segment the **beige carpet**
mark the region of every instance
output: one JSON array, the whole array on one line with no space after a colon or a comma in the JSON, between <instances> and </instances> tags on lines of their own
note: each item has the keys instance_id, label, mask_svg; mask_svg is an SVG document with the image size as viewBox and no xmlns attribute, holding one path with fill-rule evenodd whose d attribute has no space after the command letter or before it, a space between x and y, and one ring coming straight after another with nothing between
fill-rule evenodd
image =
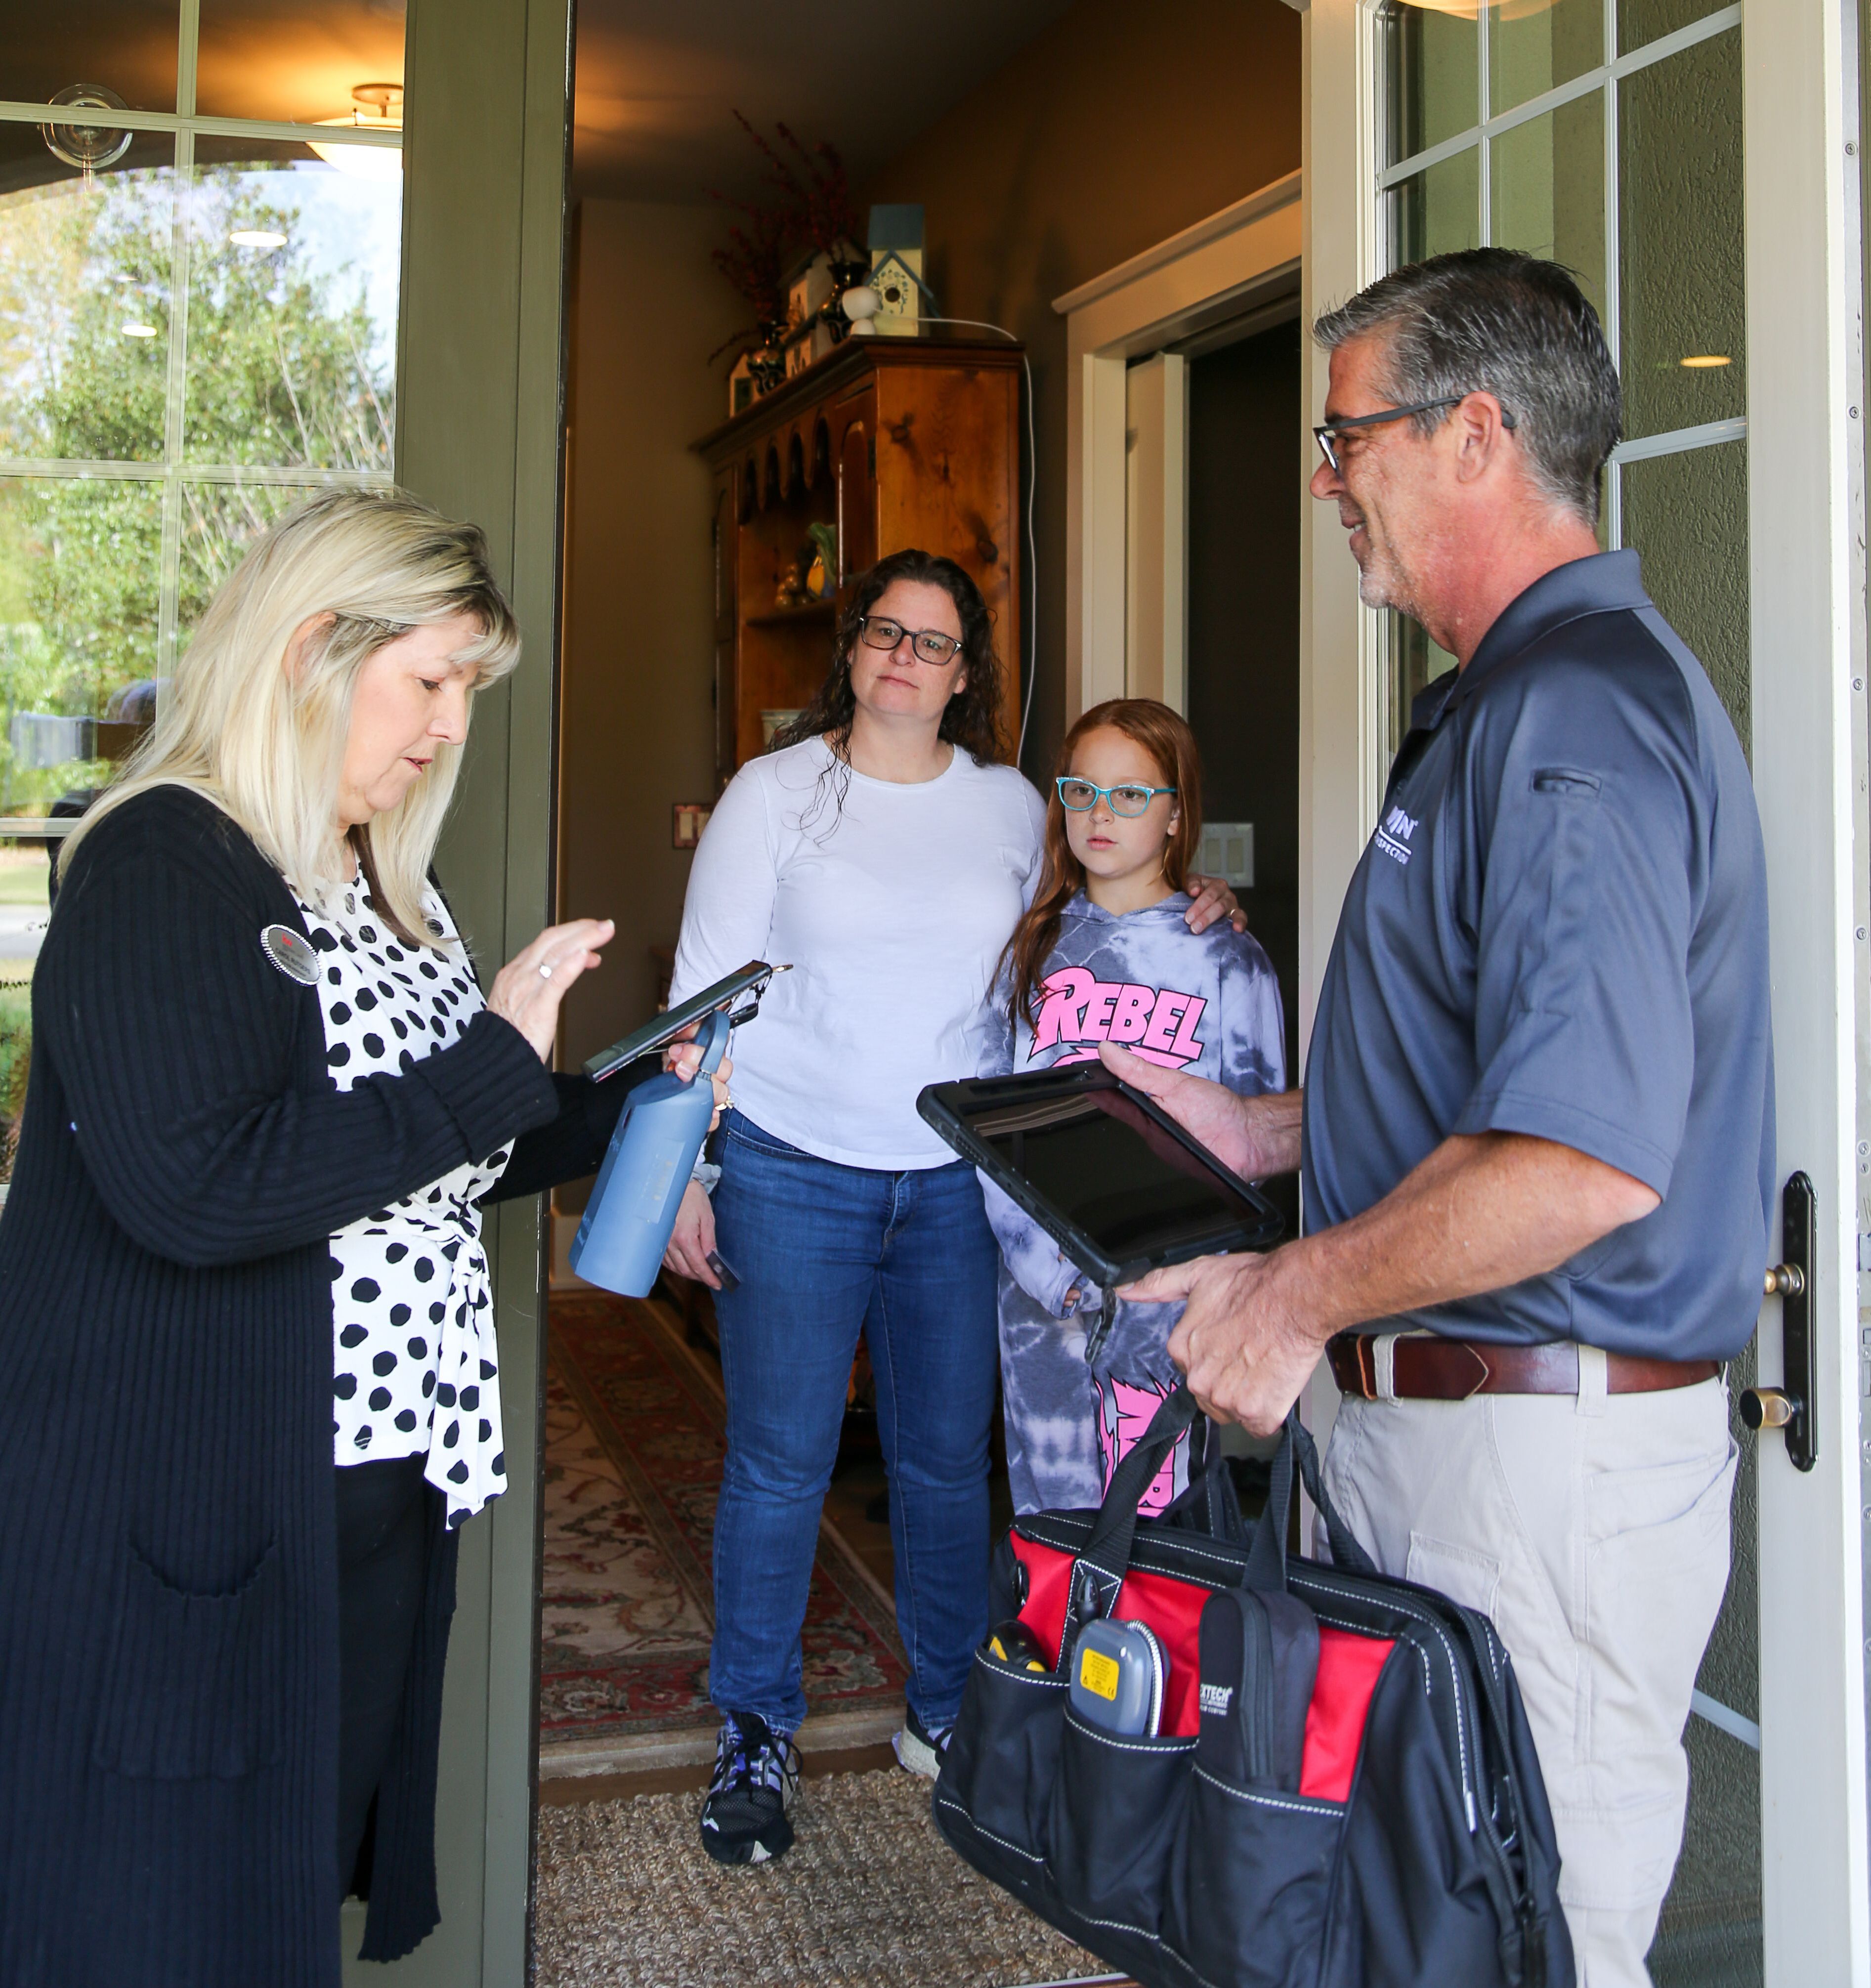
<instances>
[{"instance_id":1,"label":"beige carpet","mask_svg":"<svg viewBox=\"0 0 1871 1988\"><path fill-rule=\"evenodd\" d=\"M727 1870L709 1861L699 1846L696 1794L664 1794L540 1810L536 1988L1013 1988L1013 1984L1111 1978L1108 1969L981 1878L949 1850L929 1819L929 1783L894 1769L806 1781L794 1813L798 1841L786 1857L766 1867Z\"/></svg>"}]
</instances>

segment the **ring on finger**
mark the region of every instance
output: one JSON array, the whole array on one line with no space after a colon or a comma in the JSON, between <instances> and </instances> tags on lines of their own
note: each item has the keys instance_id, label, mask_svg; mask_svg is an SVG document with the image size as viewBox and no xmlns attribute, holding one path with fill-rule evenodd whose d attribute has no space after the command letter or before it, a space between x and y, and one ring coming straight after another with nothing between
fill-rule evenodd
<instances>
[{"instance_id":1,"label":"ring on finger","mask_svg":"<svg viewBox=\"0 0 1871 1988\"><path fill-rule=\"evenodd\" d=\"M541 979L549 979L552 977L553 969L550 964L541 964L538 969Z\"/></svg>"}]
</instances>

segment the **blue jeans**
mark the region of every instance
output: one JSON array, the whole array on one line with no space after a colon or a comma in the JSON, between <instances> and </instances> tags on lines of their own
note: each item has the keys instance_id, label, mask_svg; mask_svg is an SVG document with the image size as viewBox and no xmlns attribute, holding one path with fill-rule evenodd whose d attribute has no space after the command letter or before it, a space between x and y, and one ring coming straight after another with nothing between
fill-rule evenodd
<instances>
[{"instance_id":1,"label":"blue jeans","mask_svg":"<svg viewBox=\"0 0 1871 1988\"><path fill-rule=\"evenodd\" d=\"M996 1248L975 1170L963 1163L904 1172L855 1168L809 1156L729 1111L714 1205L719 1251L740 1280L716 1297L728 1410L728 1448L714 1539L715 1631L711 1654L709 1696L720 1710L756 1713L778 1730L794 1731L805 1716L800 1641L824 1496L836 1457L851 1364L861 1330L876 1377L880 1432L888 1476L898 1626L908 1659L908 1701L926 1728L953 1722L975 1651L986 1635L989 1540L988 1445L996 1371Z\"/></svg>"}]
</instances>

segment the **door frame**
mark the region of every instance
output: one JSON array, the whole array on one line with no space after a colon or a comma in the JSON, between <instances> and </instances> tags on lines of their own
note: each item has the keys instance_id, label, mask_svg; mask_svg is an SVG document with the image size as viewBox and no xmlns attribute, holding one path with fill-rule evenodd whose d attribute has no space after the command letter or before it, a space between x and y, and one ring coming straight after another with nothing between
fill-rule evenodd
<instances>
[{"instance_id":1,"label":"door frame","mask_svg":"<svg viewBox=\"0 0 1871 1988\"><path fill-rule=\"evenodd\" d=\"M438 854L438 870L484 981L552 917L560 564L566 208L570 123L573 0L408 0L404 261L399 347L397 469L399 482L445 512L479 523L526 638L518 669L479 700L454 806ZM361 1909L346 1910L345 1979L422 1988L521 1988L530 1973L536 1777L545 1269L540 1198L498 1205L485 1225L496 1300L508 1491L461 1531L457 1603L445 1674L435 1826L441 1925L413 1954L387 1967L355 1961Z\"/></svg>"},{"instance_id":2,"label":"door frame","mask_svg":"<svg viewBox=\"0 0 1871 1988\"><path fill-rule=\"evenodd\" d=\"M1779 1174L1804 1168L1819 1196L1815 1294L1819 1461L1802 1476L1775 1439L1763 1439L1759 1471L1764 1926L1768 1988L1811 1980L1871 1983L1871 1902L1867 1902L1866 1750L1858 1311L1856 996L1871 960L1855 901L1862 799L1853 783L1854 745L1866 732L1861 586L1856 567L1862 443L1858 362L1861 308L1857 204L1856 49L1847 73L1846 8L1801 0L1748 0L1743 23L1754 770L1768 863ZM1771 1382L1781 1368L1777 1299L1763 1313L1760 1371Z\"/></svg>"},{"instance_id":3,"label":"door frame","mask_svg":"<svg viewBox=\"0 0 1871 1988\"><path fill-rule=\"evenodd\" d=\"M1299 278L1302 235L1301 173L1291 173L1055 299L1052 308L1067 320L1068 370L1066 720L1068 725L1096 702L1126 695L1127 560L1129 475L1127 368L1131 360L1252 312L1257 301L1288 299ZM1159 560L1172 566L1182 556L1179 547L1155 549Z\"/></svg>"},{"instance_id":4,"label":"door frame","mask_svg":"<svg viewBox=\"0 0 1871 1988\"><path fill-rule=\"evenodd\" d=\"M1767 1987L1871 1983L1871 1905L1868 1905L1863 1554L1856 1205L1859 1187L1855 1019L1871 961L1859 873L1863 796L1856 783L1866 730L1862 580L1855 565L1862 476L1859 234L1856 15L1812 0L1748 0L1743 25L1753 765L1768 859L1780 1177L1804 1168L1817 1188L1819 1227L1814 1318L1819 1353L1818 1466L1797 1472L1777 1435L1759 1439L1759 1563L1764 1952ZM1385 681L1379 617L1361 607L1335 517L1317 505L1304 536L1301 721L1301 1001L1308 1031L1339 907L1382 795ZM1373 0L1312 0L1305 22L1305 309L1308 320L1378 275ZM1760 1374L1770 1383L1781 1373L1777 1299L1761 1312ZM1321 419L1328 369L1308 347L1307 421Z\"/></svg>"}]
</instances>

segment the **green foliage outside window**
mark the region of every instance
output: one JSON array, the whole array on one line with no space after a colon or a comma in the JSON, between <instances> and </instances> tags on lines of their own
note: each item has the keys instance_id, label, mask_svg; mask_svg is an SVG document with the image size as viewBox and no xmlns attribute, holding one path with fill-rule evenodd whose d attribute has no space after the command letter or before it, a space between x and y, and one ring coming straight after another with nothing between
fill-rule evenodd
<instances>
[{"instance_id":1,"label":"green foliage outside window","mask_svg":"<svg viewBox=\"0 0 1871 1988\"><path fill-rule=\"evenodd\" d=\"M394 461L394 300L387 326L371 308L369 270L346 259L369 229L347 230L359 194L325 168L297 169L284 158L198 168L188 191L188 265L185 360L178 397L171 372L176 174L144 169L0 195L0 454L20 466L0 475L0 814L40 812L60 793L103 783L107 763L67 758L51 766L16 765L11 736L15 712L100 718L118 691L159 674L167 525L169 614L179 653L208 601L260 530L307 494L303 485L242 480L242 470L388 473ZM0 932L0 1183L8 1178L30 1052L29 962L9 959ZM44 903L44 867L9 850L0 860L0 902L19 911ZM140 466L142 475L32 473L34 462ZM395 216L376 196L377 251Z\"/></svg>"},{"instance_id":2,"label":"green foliage outside window","mask_svg":"<svg viewBox=\"0 0 1871 1988\"><path fill-rule=\"evenodd\" d=\"M379 350L362 280L313 269L301 245L299 191L310 176L244 165L201 168L189 197L192 264L181 440L188 465L387 472L393 459L393 365ZM174 174L165 170L104 176L87 192L72 182L0 199L0 451L18 457L157 463L164 458L171 308L170 220ZM0 813L31 808L101 775L102 767L70 763L37 771L15 767L8 733L14 711L100 716L114 691L157 674L164 485L158 480L39 477L0 479ZM181 478L176 613L178 646L252 537L305 493L290 486ZM272 249L228 248L235 231L285 237ZM148 327L154 336L127 335L127 323Z\"/></svg>"}]
</instances>

